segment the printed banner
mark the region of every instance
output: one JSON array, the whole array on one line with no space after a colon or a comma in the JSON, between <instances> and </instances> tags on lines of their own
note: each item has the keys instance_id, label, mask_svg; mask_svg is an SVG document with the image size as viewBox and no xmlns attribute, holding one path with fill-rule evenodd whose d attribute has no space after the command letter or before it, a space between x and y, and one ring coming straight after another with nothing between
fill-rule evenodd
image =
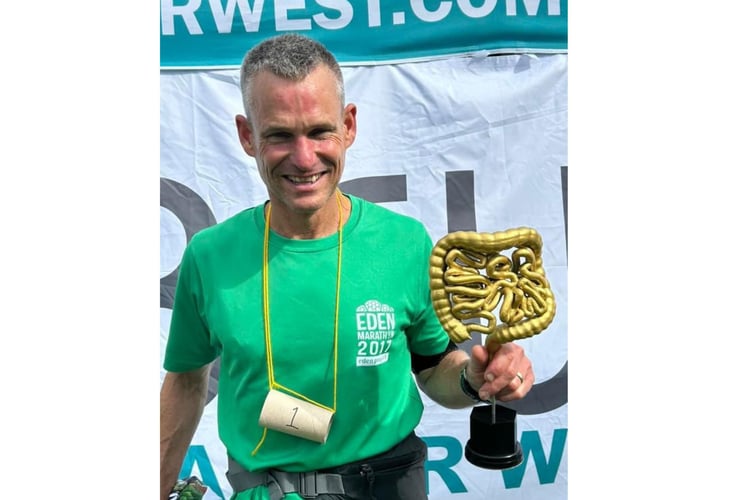
<instances>
[{"instance_id":1,"label":"printed banner","mask_svg":"<svg viewBox=\"0 0 752 500\"><path fill-rule=\"evenodd\" d=\"M348 154L341 187L345 193L352 193L423 221L434 241L455 230L494 232L522 226L534 227L543 237L543 264L557 302L557 314L548 329L537 336L519 341L535 364L536 384L526 399L511 405L518 411L517 432L524 454L521 466L503 471L480 469L464 458L464 447L469 437L469 410L446 410L424 397L425 413L416 431L429 447L426 477L430 500L508 499L513 500L562 500L567 498L567 267L566 216L567 117L567 54L509 55L484 57L458 57L393 65L343 67L347 101L357 104L358 135ZM244 154L237 138L233 117L242 111L237 68L206 71L162 71L161 76L161 273L160 277L161 349L165 348L177 270L185 245L196 232L268 199L253 159ZM206 500L229 499L232 492L224 476L228 460L217 432L216 374L213 370L208 403L180 475L198 475L207 486ZM459 346L467 350L484 339L476 338Z\"/></svg>"},{"instance_id":2,"label":"printed banner","mask_svg":"<svg viewBox=\"0 0 752 500\"><path fill-rule=\"evenodd\" d=\"M321 41L331 50L343 65L366 65L430 59L444 56L477 53L566 52L567 46L568 0L307 0L191 0L185 1L161 0L161 23L160 56L162 69L238 67L248 49L263 39L288 31L296 31Z\"/></svg>"}]
</instances>

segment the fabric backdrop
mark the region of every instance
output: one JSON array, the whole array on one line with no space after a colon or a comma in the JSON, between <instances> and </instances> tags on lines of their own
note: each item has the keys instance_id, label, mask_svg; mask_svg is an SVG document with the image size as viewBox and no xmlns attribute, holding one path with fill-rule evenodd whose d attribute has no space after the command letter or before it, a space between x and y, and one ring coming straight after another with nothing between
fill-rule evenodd
<instances>
[{"instance_id":1,"label":"fabric backdrop","mask_svg":"<svg viewBox=\"0 0 752 500\"><path fill-rule=\"evenodd\" d=\"M519 341L535 364L536 384L526 399L511 406L518 410L517 431L525 461L515 468L500 472L478 468L466 461L462 452L469 437L469 410L445 410L424 397L426 412L416 431L429 447L426 477L431 500L490 499L558 500L567 498L567 111L567 54L562 51L495 54L486 50L470 53L463 48L455 54L438 54L418 60L385 64L348 64L343 67L348 101L358 104L358 136L348 153L341 189L422 220L435 241L453 230L492 232L523 226L535 228L543 237L543 264L556 298L557 312L552 324L540 335ZM180 69L169 64L163 52L160 109L161 134L160 345L164 352L179 261L188 240L197 232L267 198L253 160L243 153L235 133L234 116L242 111L237 67ZM216 379L213 371L207 405L180 475L198 474L209 488L205 499L229 498L231 490L224 476L227 460L216 430ZM478 336L460 346L467 350L484 339ZM166 36L163 1L163 41Z\"/></svg>"}]
</instances>

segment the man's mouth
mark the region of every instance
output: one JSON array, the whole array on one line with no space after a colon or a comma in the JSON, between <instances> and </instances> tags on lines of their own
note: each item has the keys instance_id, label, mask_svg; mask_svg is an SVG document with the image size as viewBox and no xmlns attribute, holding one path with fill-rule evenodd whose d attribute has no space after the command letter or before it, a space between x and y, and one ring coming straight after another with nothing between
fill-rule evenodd
<instances>
[{"instance_id":1,"label":"man's mouth","mask_svg":"<svg viewBox=\"0 0 752 500\"><path fill-rule=\"evenodd\" d=\"M319 173L314 175L308 176L294 176L289 175L285 177L295 184L312 184L316 182L323 174Z\"/></svg>"}]
</instances>

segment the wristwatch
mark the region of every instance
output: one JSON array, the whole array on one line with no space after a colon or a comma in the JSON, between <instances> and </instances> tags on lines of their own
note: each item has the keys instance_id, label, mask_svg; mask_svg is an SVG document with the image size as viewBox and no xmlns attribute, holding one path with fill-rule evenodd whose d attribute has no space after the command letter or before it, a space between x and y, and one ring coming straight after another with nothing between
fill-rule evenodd
<instances>
[{"instance_id":1,"label":"wristwatch","mask_svg":"<svg viewBox=\"0 0 752 500\"><path fill-rule=\"evenodd\" d=\"M475 403L488 402L482 399L481 399L477 391L474 389L472 387L467 380L466 375L466 370L467 364L464 365L460 373L460 387L464 394L474 401Z\"/></svg>"}]
</instances>

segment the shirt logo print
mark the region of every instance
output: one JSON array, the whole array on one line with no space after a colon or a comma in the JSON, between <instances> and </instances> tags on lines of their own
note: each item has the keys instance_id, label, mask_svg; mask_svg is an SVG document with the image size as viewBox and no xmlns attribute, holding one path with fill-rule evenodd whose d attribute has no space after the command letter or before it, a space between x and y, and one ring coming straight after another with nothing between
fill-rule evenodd
<instances>
[{"instance_id":1,"label":"shirt logo print","mask_svg":"<svg viewBox=\"0 0 752 500\"><path fill-rule=\"evenodd\" d=\"M358 340L358 350L356 358L356 366L376 366L387 362L389 358L389 352L395 333L395 321L394 308L386 304L382 304L376 300L370 300L356 308L356 321Z\"/></svg>"}]
</instances>

